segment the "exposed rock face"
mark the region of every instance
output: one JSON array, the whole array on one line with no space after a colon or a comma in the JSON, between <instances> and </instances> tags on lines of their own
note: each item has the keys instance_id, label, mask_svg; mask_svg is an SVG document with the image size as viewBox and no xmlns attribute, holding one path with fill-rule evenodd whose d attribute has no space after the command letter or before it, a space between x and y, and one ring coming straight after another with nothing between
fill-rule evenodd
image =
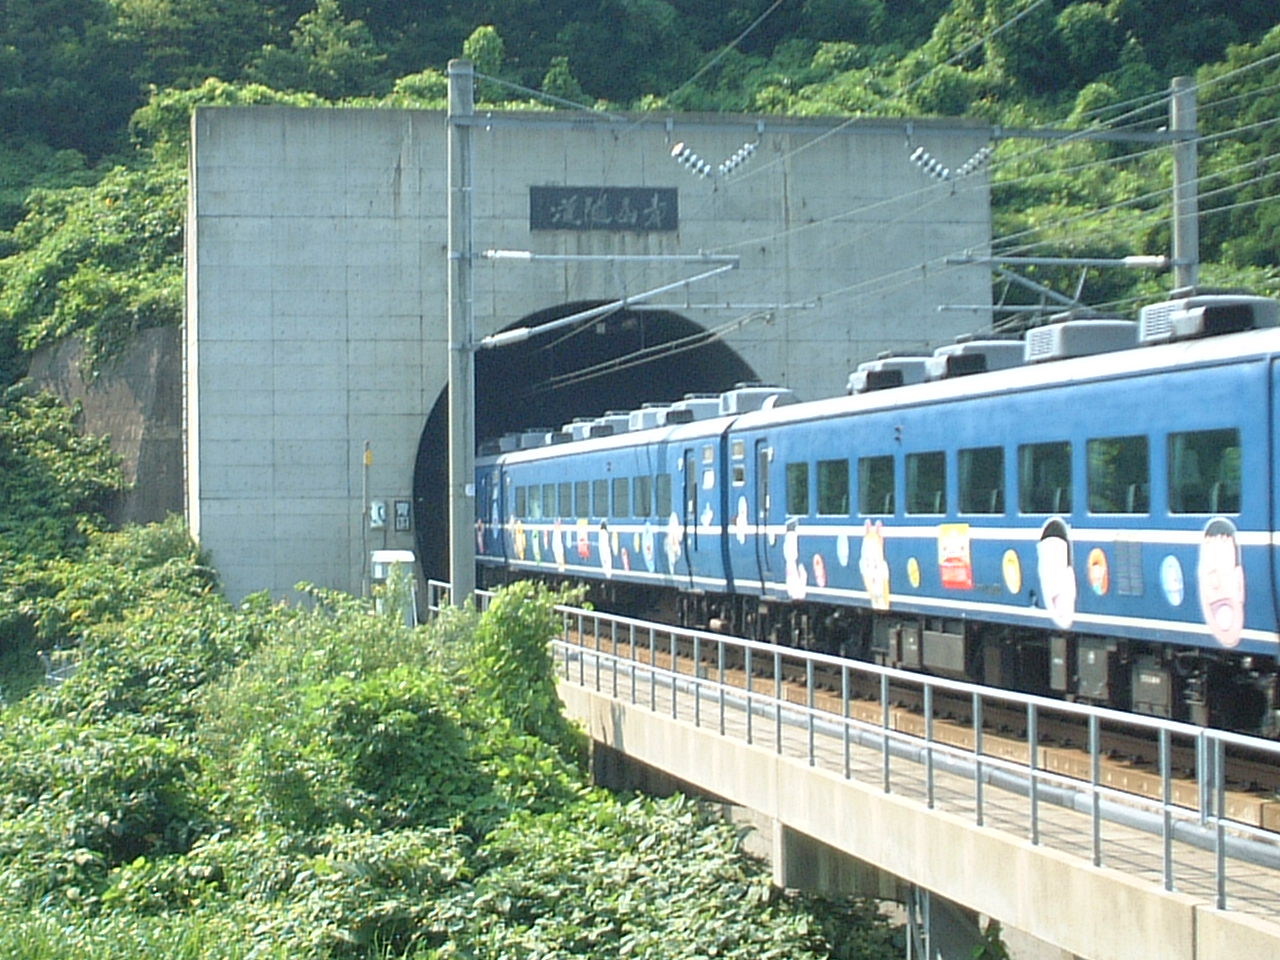
<instances>
[{"instance_id":1,"label":"exposed rock face","mask_svg":"<svg viewBox=\"0 0 1280 960\"><path fill-rule=\"evenodd\" d=\"M85 433L110 436L112 449L122 457L124 474L134 485L109 509L110 519L117 523L144 523L163 519L168 513L183 511L181 411L181 331L176 328L153 328L138 333L121 355L102 364L96 376L85 369L83 344L76 338L36 351L27 377L35 387L49 390L67 402L80 401L83 407L82 426Z\"/></svg>"}]
</instances>

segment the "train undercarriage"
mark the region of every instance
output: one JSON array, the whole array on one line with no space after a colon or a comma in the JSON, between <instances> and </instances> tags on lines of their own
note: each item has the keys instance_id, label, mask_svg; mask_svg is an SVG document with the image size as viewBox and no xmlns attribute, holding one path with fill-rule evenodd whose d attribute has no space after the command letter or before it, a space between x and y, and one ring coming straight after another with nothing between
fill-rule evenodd
<instances>
[{"instance_id":1,"label":"train undercarriage","mask_svg":"<svg viewBox=\"0 0 1280 960\"><path fill-rule=\"evenodd\" d=\"M684 626L700 628L983 685L1280 739L1280 671L1275 658L1245 655L1075 633L1040 631L963 619L915 615L817 603L773 601L749 596L647 588L636 584L588 582L588 599L601 609ZM490 570L488 586L505 578Z\"/></svg>"}]
</instances>

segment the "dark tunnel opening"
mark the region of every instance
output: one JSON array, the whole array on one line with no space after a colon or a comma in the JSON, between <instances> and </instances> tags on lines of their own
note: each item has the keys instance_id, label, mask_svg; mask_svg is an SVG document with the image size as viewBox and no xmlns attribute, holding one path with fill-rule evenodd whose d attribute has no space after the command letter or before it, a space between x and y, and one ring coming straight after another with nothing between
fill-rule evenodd
<instances>
[{"instance_id":1,"label":"dark tunnel opening","mask_svg":"<svg viewBox=\"0 0 1280 960\"><path fill-rule=\"evenodd\" d=\"M646 402L676 401L688 393L722 392L737 383L756 379L753 371L731 347L709 337L703 327L682 316L666 311L620 311L606 317L537 336L513 345L476 353L476 435L478 442L529 427L558 428L576 417L597 416L611 410L631 410ZM448 580L447 483L447 388L437 399L419 440L413 484L416 549L424 576ZM513 326L536 326L596 305L590 302L567 304L527 316Z\"/></svg>"}]
</instances>

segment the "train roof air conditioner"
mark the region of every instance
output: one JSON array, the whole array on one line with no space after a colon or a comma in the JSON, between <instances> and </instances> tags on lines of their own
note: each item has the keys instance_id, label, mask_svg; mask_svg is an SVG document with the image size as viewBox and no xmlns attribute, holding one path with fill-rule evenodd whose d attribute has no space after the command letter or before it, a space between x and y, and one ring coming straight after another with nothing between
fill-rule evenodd
<instances>
[{"instance_id":1,"label":"train roof air conditioner","mask_svg":"<svg viewBox=\"0 0 1280 960\"><path fill-rule=\"evenodd\" d=\"M735 415L797 403L794 392L788 388L758 384L738 384L733 389L720 394L720 415Z\"/></svg>"},{"instance_id":2,"label":"train roof air conditioner","mask_svg":"<svg viewBox=\"0 0 1280 960\"><path fill-rule=\"evenodd\" d=\"M672 411L687 410L691 413L691 420L701 420L713 418L721 414L720 394L697 394L691 393L685 395L682 399L672 404ZM667 423L673 422L668 414Z\"/></svg>"},{"instance_id":3,"label":"train roof air conditioner","mask_svg":"<svg viewBox=\"0 0 1280 960\"><path fill-rule=\"evenodd\" d=\"M651 402L642 404L641 408L629 412L629 429L633 431L646 429L660 426L664 421L665 413L670 404Z\"/></svg>"},{"instance_id":4,"label":"train roof air conditioner","mask_svg":"<svg viewBox=\"0 0 1280 960\"><path fill-rule=\"evenodd\" d=\"M937 348L926 362L927 375L929 379L943 379L1018 366L1024 362L1025 345L1019 340L979 340L965 339Z\"/></svg>"},{"instance_id":5,"label":"train roof air conditioner","mask_svg":"<svg viewBox=\"0 0 1280 960\"><path fill-rule=\"evenodd\" d=\"M1073 319L1028 329L1025 340L1025 362L1032 363L1090 355L1132 348L1137 344L1137 324L1131 321L1110 319Z\"/></svg>"},{"instance_id":6,"label":"train roof air conditioner","mask_svg":"<svg viewBox=\"0 0 1280 960\"><path fill-rule=\"evenodd\" d=\"M597 436L614 435L628 432L630 425L629 412L609 411L593 421L591 436ZM606 427L610 429L608 434L597 432L601 429Z\"/></svg>"},{"instance_id":7,"label":"train roof air conditioner","mask_svg":"<svg viewBox=\"0 0 1280 960\"><path fill-rule=\"evenodd\" d=\"M856 394L923 382L928 378L927 362L931 358L923 356L896 356L890 353L882 353L877 359L860 363L847 380L847 393Z\"/></svg>"},{"instance_id":8,"label":"train roof air conditioner","mask_svg":"<svg viewBox=\"0 0 1280 960\"><path fill-rule=\"evenodd\" d=\"M1195 294L1146 306L1139 313L1139 342L1148 344L1237 332L1252 329L1277 326L1280 322L1280 303L1270 298L1241 294L1222 293L1218 294Z\"/></svg>"}]
</instances>

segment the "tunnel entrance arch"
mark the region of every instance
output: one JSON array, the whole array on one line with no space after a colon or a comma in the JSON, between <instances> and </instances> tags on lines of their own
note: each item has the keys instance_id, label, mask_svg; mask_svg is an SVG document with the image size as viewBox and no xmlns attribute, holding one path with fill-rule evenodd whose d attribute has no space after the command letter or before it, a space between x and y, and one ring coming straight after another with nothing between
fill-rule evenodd
<instances>
[{"instance_id":1,"label":"tunnel entrance arch","mask_svg":"<svg viewBox=\"0 0 1280 960\"><path fill-rule=\"evenodd\" d=\"M712 338L702 326L675 312L659 310L622 310L577 326L538 335L517 344L476 353L476 440L491 438L528 427L557 428L579 416L598 416L609 410L630 410L650 401L672 401L694 392L722 392L737 383L757 379L754 370L726 343ZM425 577L448 580L447 486L448 482L447 388L439 393L419 440L413 480L416 549ZM594 301L568 303L529 315L507 327L536 326L600 304Z\"/></svg>"}]
</instances>

